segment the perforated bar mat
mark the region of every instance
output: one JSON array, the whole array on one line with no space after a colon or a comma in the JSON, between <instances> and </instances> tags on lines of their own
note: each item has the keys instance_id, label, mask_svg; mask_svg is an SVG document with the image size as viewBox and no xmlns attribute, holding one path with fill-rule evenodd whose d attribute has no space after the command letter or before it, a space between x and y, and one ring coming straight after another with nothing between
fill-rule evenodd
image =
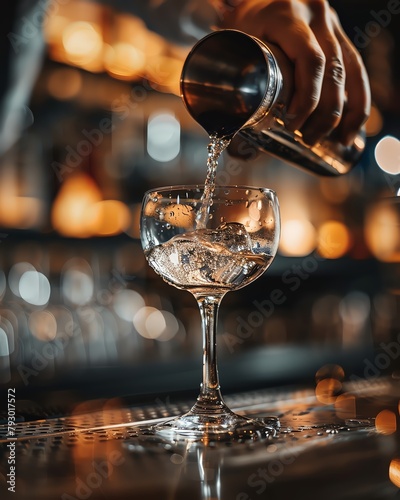
<instances>
[{"instance_id":1,"label":"perforated bar mat","mask_svg":"<svg viewBox=\"0 0 400 500\"><path fill-rule=\"evenodd\" d=\"M260 391L226 397L229 407L240 413L255 416L279 415L282 429L276 436L263 441L236 444L203 442L190 445L145 442L137 437L138 425L146 426L188 410L191 404L186 402L157 401L155 405L136 407L115 407L116 402L105 403L104 408L93 412L82 412L83 407L77 408L77 414L56 418L17 422L12 440L6 424L0 425L0 478L1 498L70 500L79 498L140 499L201 499L246 500L262 498L307 498L342 499L393 498L398 489L390 478L397 463L399 446L397 430L399 394L395 385L386 380L345 385L340 395L329 400L329 394L316 394L314 389L293 391ZM15 460L15 493L8 490L10 486L10 456ZM16 445L13 454L9 443ZM377 415L383 428L378 428Z\"/></svg>"}]
</instances>

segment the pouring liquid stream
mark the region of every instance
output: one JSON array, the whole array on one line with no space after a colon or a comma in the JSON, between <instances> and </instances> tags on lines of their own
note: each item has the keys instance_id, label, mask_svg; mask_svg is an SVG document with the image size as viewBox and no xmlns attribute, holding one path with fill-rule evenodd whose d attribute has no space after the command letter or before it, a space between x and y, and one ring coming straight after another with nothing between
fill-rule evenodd
<instances>
[{"instance_id":1,"label":"pouring liquid stream","mask_svg":"<svg viewBox=\"0 0 400 500\"><path fill-rule=\"evenodd\" d=\"M231 141L232 136L224 137L219 137L216 133L212 133L209 137L210 141L208 145L207 170L204 186L204 191L200 201L200 208L196 218L196 229L205 229L208 221L212 216L210 210L213 203L213 195L215 188L216 173L219 159L224 150L226 149Z\"/></svg>"}]
</instances>

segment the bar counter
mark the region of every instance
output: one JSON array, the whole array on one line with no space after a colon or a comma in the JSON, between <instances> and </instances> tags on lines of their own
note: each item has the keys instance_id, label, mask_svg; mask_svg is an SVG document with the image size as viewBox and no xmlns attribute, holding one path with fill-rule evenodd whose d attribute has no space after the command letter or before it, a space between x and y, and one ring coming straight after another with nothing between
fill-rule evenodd
<instances>
[{"instance_id":1,"label":"bar counter","mask_svg":"<svg viewBox=\"0 0 400 500\"><path fill-rule=\"evenodd\" d=\"M391 377L343 383L338 396L333 393L334 379L327 379L327 389L318 391L311 387L295 387L275 389L263 389L228 395L226 399L231 408L238 413L257 417L278 416L281 423L280 431L265 439L233 443L206 440L162 442L156 441L139 430L189 409L192 402L178 396L138 406L123 399L107 400L96 407L88 401L76 406L72 413L60 416L50 407L45 419L28 412L16 413L15 436L11 435L6 416L2 415L0 430L1 446L0 479L1 497L21 500L122 499L136 500L208 499L238 500L271 499L394 499L400 496L399 404L400 394L398 382ZM14 463L15 493L9 490L10 461Z\"/></svg>"}]
</instances>

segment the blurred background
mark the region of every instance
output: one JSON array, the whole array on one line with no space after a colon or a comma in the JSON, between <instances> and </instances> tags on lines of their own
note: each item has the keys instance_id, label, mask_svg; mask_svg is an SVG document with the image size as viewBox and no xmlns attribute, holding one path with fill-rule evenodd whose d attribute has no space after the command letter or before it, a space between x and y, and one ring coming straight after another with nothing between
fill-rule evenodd
<instances>
[{"instance_id":1,"label":"blurred background","mask_svg":"<svg viewBox=\"0 0 400 500\"><path fill-rule=\"evenodd\" d=\"M0 169L0 384L18 387L20 397L38 403L130 395L137 397L175 391L197 391L201 370L200 319L193 296L165 285L146 265L139 239L139 212L144 191L163 185L205 181L207 133L190 118L179 96L179 78L184 58L197 39L206 34L218 13L205 2L176 0L93 2L77 0L55 0L48 2L15 2L13 15L2 19L2 45ZM368 142L362 160L350 174L337 178L318 178L265 155L245 161L225 155L220 163L217 183L267 186L277 191L281 206L282 235L279 253L266 275L244 290L225 296L220 314L219 349L221 380L225 390L311 382L321 366L354 380L387 374L399 378L400 340L400 92L399 57L400 9L391 1L332 1L349 36L363 56L371 81L373 105L367 128Z\"/></svg>"}]
</instances>

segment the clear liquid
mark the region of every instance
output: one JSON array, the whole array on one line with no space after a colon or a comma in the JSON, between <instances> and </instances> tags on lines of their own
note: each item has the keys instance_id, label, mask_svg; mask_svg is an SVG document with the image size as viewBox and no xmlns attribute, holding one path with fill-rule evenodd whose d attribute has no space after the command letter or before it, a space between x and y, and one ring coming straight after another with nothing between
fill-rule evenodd
<instances>
[{"instance_id":1,"label":"clear liquid","mask_svg":"<svg viewBox=\"0 0 400 500\"><path fill-rule=\"evenodd\" d=\"M215 183L216 173L218 165L218 161L222 153L228 146L231 141L231 138L222 138L216 135L209 135L210 142L208 146L207 171L203 194L201 200L200 199L201 205L199 211L196 217L196 229L205 229L210 216L210 209L212 205L212 199L215 189Z\"/></svg>"},{"instance_id":2,"label":"clear liquid","mask_svg":"<svg viewBox=\"0 0 400 500\"><path fill-rule=\"evenodd\" d=\"M272 261L273 256L265 254L256 254L252 252L250 238L244 226L238 223L224 223L216 229L199 229L195 231L175 236L166 243L157 246L149 250L146 254L149 263L154 270L164 278L164 280L178 288L187 289L209 289L215 292L215 288L221 288L227 290L235 290L244 286L254 280L266 270Z\"/></svg>"},{"instance_id":3,"label":"clear liquid","mask_svg":"<svg viewBox=\"0 0 400 500\"><path fill-rule=\"evenodd\" d=\"M146 257L151 267L167 282L179 288L192 290L196 289L207 290L215 294L215 289L234 290L245 286L263 273L269 267L274 257L264 253L253 253L251 237L243 224L234 222L221 224L217 229L207 229L207 224L212 217L211 210L215 188L216 173L220 156L230 143L232 137L222 138L215 135L210 135L210 142L208 146L207 173L204 188L196 218L194 231L176 235L165 243L156 246L146 251Z\"/></svg>"}]
</instances>

